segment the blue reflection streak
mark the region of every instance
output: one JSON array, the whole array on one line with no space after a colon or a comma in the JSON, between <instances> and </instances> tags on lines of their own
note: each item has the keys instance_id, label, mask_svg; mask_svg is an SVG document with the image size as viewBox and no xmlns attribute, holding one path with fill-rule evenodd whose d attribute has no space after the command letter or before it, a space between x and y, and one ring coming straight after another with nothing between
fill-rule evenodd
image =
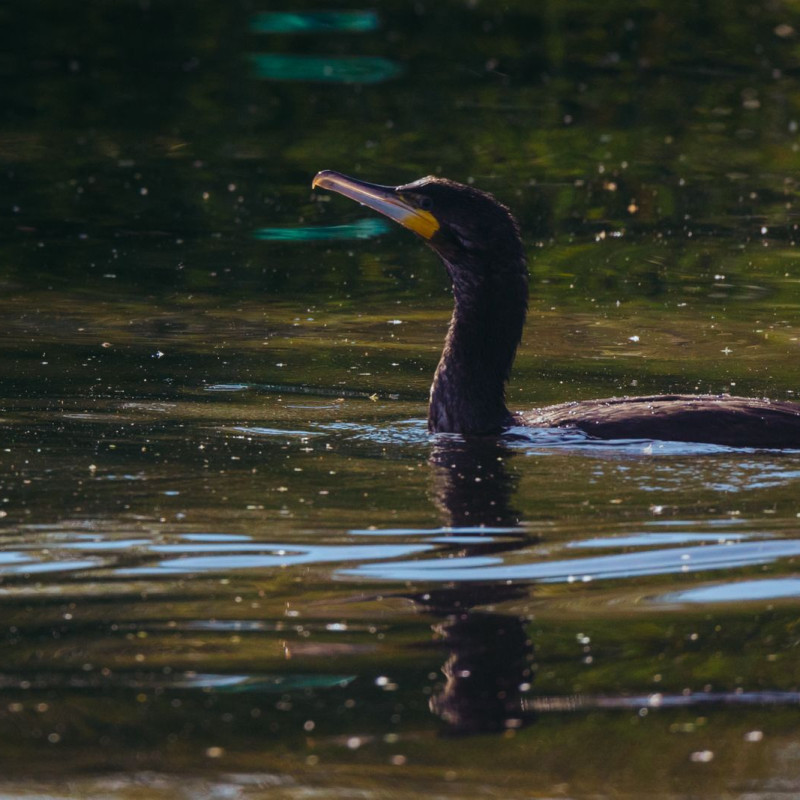
<instances>
[{"instance_id":1,"label":"blue reflection streak","mask_svg":"<svg viewBox=\"0 0 800 800\"><path fill-rule=\"evenodd\" d=\"M151 566L116 569L115 575L133 575L198 572L209 573L239 569L260 569L335 562L353 562L414 556L435 549L432 544L397 545L338 545L323 546L272 544L257 544L225 545L197 544L175 545L151 545L150 552L186 554L183 558L167 559ZM206 553L209 555L189 555Z\"/></svg>"},{"instance_id":2,"label":"blue reflection streak","mask_svg":"<svg viewBox=\"0 0 800 800\"><path fill-rule=\"evenodd\" d=\"M389 231L393 226L379 218L366 218L347 224L331 226L281 227L269 227L258 229L253 232L253 237L258 240L277 241L296 241L300 242L363 239L373 238Z\"/></svg>"},{"instance_id":3,"label":"blue reflection streak","mask_svg":"<svg viewBox=\"0 0 800 800\"><path fill-rule=\"evenodd\" d=\"M601 696L583 695L528 697L523 702L525 708L539 713L544 712L562 713L566 711L578 711L592 708L611 709L683 708L702 705L768 706L777 705L795 705L800 703L800 692L792 691L759 691L747 692L736 691L732 692L692 692L677 694L667 694L655 692L649 695Z\"/></svg>"},{"instance_id":4,"label":"blue reflection streak","mask_svg":"<svg viewBox=\"0 0 800 800\"><path fill-rule=\"evenodd\" d=\"M304 674L288 675L233 675L199 674L199 675L173 681L170 686L177 688L203 689L224 692L272 693L310 689L344 688L355 680L355 675Z\"/></svg>"},{"instance_id":5,"label":"blue reflection streak","mask_svg":"<svg viewBox=\"0 0 800 800\"><path fill-rule=\"evenodd\" d=\"M675 533L652 533L647 532L639 534L602 537L570 542L566 546L570 548L595 549L633 547L644 547L668 544L680 545L686 543L711 541L715 543L722 544L728 541L741 541L749 538L753 538L754 534L735 533L722 535L718 533L710 532L706 534L698 534L685 532Z\"/></svg>"},{"instance_id":6,"label":"blue reflection streak","mask_svg":"<svg viewBox=\"0 0 800 800\"><path fill-rule=\"evenodd\" d=\"M296 437L305 438L322 436L325 434L317 431L294 430L262 427L253 427L235 426L229 429L222 428L222 431L231 430L237 433L245 434L250 436L267 437Z\"/></svg>"},{"instance_id":7,"label":"blue reflection streak","mask_svg":"<svg viewBox=\"0 0 800 800\"><path fill-rule=\"evenodd\" d=\"M751 601L800 597L800 577L787 577L744 581L715 585L710 585L684 591L667 594L657 598L657 602L676 603L704 603L746 602Z\"/></svg>"},{"instance_id":8,"label":"blue reflection streak","mask_svg":"<svg viewBox=\"0 0 800 800\"><path fill-rule=\"evenodd\" d=\"M374 537L393 536L424 536L429 537L433 536L452 541L453 535L459 535L465 537L465 541L475 542L475 535L483 541L491 540L488 535L495 534L517 534L521 531L519 527L478 526L457 526L455 527L421 528L385 528L363 529L352 529L347 533L354 535Z\"/></svg>"},{"instance_id":9,"label":"blue reflection streak","mask_svg":"<svg viewBox=\"0 0 800 800\"><path fill-rule=\"evenodd\" d=\"M640 577L649 575L670 574L716 569L726 569L770 563L779 559L800 556L800 540L781 540L675 548L592 557L526 563L504 564L498 557L485 557L445 558L433 560L394 562L390 564L364 564L340 572L344 575L392 581L502 581L515 580L554 583L562 582L577 583L603 579Z\"/></svg>"},{"instance_id":10,"label":"blue reflection streak","mask_svg":"<svg viewBox=\"0 0 800 800\"><path fill-rule=\"evenodd\" d=\"M348 11L284 12L259 12L252 17L249 24L250 31L257 34L278 33L356 32L370 32L378 29L380 24L378 14L370 10L346 10Z\"/></svg>"},{"instance_id":11,"label":"blue reflection streak","mask_svg":"<svg viewBox=\"0 0 800 800\"><path fill-rule=\"evenodd\" d=\"M4 567L0 568L0 574L17 575L25 575L42 574L58 572L67 572L93 569L104 565L99 559L85 560L70 560L46 562L37 562L29 561L13 567Z\"/></svg>"},{"instance_id":12,"label":"blue reflection streak","mask_svg":"<svg viewBox=\"0 0 800 800\"><path fill-rule=\"evenodd\" d=\"M386 58L365 56L343 57L327 57L273 54L250 54L256 78L281 81L305 81L331 83L348 83L369 84L382 82L400 75L403 69L399 64Z\"/></svg>"}]
</instances>

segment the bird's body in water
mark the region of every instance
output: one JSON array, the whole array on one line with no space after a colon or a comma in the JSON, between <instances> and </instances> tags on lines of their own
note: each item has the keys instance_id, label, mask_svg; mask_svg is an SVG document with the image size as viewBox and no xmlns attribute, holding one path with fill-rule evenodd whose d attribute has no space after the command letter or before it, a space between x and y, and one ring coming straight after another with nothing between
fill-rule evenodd
<instances>
[{"instance_id":1,"label":"bird's body in water","mask_svg":"<svg viewBox=\"0 0 800 800\"><path fill-rule=\"evenodd\" d=\"M431 431L491 436L516 425L544 428L575 428L602 439L647 439L718 444L737 447L800 448L800 404L720 395L674 395L614 398L568 403L512 414L505 405L505 389L527 312L528 276L524 249L516 221L507 208L486 192L441 178L429 177L398 187L378 186L325 170L315 177L313 186L336 191L383 214L418 234L440 256L452 282L455 306L431 389L428 424Z\"/></svg>"}]
</instances>

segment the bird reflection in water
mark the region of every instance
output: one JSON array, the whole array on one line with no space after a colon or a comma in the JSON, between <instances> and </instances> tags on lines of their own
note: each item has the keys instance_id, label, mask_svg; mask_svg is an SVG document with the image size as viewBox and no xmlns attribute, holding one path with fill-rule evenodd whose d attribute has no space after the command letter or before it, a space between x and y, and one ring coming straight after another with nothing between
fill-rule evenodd
<instances>
[{"instance_id":1,"label":"bird reflection in water","mask_svg":"<svg viewBox=\"0 0 800 800\"><path fill-rule=\"evenodd\" d=\"M521 727L532 721L532 714L524 708L523 696L532 683L534 652L522 618L478 609L519 597L525 593L523 588L507 585L469 583L440 589L413 596L414 601L445 620L434 627L438 640L450 653L441 669L447 681L430 700L430 709L443 720L452 734L494 732ZM460 541L470 538L462 547L464 555L489 555L516 549L532 539L519 525L519 512L511 505L518 478L506 469L511 453L499 439L442 437L437 440L430 458L434 502L441 511L446 525Z\"/></svg>"},{"instance_id":2,"label":"bird reflection in water","mask_svg":"<svg viewBox=\"0 0 800 800\"><path fill-rule=\"evenodd\" d=\"M430 700L430 709L448 725L451 733L462 734L493 732L522 727L531 721L533 715L523 707L523 690L530 688L533 665L533 647L520 618L514 616L473 611L462 606L459 610L451 609L447 621L434 628L450 655L441 669L446 679L444 686Z\"/></svg>"}]
</instances>

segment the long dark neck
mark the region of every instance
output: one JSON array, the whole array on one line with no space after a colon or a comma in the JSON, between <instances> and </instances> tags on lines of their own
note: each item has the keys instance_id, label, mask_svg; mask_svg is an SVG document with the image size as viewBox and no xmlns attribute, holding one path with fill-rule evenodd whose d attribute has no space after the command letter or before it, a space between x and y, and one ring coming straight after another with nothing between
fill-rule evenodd
<instances>
[{"instance_id":1,"label":"long dark neck","mask_svg":"<svg viewBox=\"0 0 800 800\"><path fill-rule=\"evenodd\" d=\"M523 327L527 305L527 275L522 273L506 274L477 283L462 282L454 284L455 305L442 354L431 389L428 424L431 431L470 434L496 434L510 424L513 419L505 404L505 388Z\"/></svg>"}]
</instances>

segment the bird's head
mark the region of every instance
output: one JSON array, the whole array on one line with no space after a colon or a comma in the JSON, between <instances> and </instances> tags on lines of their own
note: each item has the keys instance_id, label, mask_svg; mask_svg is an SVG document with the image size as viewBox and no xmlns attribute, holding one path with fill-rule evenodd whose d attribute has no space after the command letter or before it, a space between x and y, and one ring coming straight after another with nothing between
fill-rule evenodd
<instances>
[{"instance_id":1,"label":"bird's head","mask_svg":"<svg viewBox=\"0 0 800 800\"><path fill-rule=\"evenodd\" d=\"M377 211L419 235L444 261L455 286L521 277L527 279L524 252L517 224L508 209L488 193L442 178L429 176L408 184L395 187L371 184L331 171L321 171L315 177L311 186L334 191Z\"/></svg>"}]
</instances>

